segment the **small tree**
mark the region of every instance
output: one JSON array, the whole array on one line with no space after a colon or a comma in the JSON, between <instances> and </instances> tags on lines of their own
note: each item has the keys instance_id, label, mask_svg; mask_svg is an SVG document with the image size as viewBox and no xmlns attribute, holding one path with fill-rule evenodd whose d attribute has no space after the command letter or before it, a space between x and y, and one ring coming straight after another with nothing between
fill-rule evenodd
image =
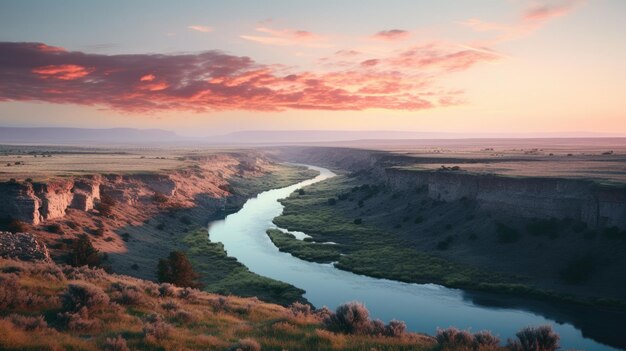
<instances>
[{"instance_id":1,"label":"small tree","mask_svg":"<svg viewBox=\"0 0 626 351\"><path fill-rule=\"evenodd\" d=\"M198 282L199 275L194 271L191 263L184 252L178 251L172 251L166 259L160 259L158 263L157 270L158 281L164 283L170 283L180 287L186 287L197 288L201 287L201 283Z\"/></svg>"},{"instance_id":2,"label":"small tree","mask_svg":"<svg viewBox=\"0 0 626 351\"><path fill-rule=\"evenodd\" d=\"M98 250L94 248L89 238L86 234L82 234L72 243L72 251L70 252L68 261L70 265L77 266L82 266L87 265L91 267L99 266L100 264L101 258Z\"/></svg>"}]
</instances>

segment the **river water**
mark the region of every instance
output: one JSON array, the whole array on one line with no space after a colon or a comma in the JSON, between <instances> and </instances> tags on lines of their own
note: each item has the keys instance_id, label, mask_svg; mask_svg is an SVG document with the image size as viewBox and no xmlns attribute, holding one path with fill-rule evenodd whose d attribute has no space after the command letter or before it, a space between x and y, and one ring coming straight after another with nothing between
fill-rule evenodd
<instances>
[{"instance_id":1,"label":"river water","mask_svg":"<svg viewBox=\"0 0 626 351\"><path fill-rule=\"evenodd\" d=\"M321 173L316 177L288 187L266 191L247 201L238 212L228 215L225 219L212 222L209 226L209 239L214 242L222 242L229 256L234 257L255 273L291 284L306 291L305 297L317 307L326 306L332 309L342 303L355 300L364 303L373 317L387 321L394 319L406 321L409 330L434 334L437 328L455 327L474 331L489 330L502 339L514 338L515 332L525 326L550 324L561 335L561 347L591 350L618 350L583 335L582 331L567 322L557 322L547 316L560 320L567 320L557 306L511 307L524 305L510 299L510 303L500 297L479 296L469 297L464 291L431 284L413 284L367 277L336 269L330 264L319 264L298 259L287 253L279 252L266 234L267 229L277 227L271 221L282 213L283 207L277 200L287 197L297 189L336 176L326 168L307 166ZM592 323L594 318L587 318L585 312L581 312L583 322ZM618 344L609 341L613 346Z\"/></svg>"}]
</instances>

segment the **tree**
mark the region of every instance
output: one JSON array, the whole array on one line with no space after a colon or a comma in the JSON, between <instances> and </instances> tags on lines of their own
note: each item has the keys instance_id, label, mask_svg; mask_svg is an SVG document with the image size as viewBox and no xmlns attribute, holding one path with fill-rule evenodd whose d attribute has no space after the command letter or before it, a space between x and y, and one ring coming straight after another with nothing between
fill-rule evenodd
<instances>
[{"instance_id":1,"label":"tree","mask_svg":"<svg viewBox=\"0 0 626 351\"><path fill-rule=\"evenodd\" d=\"M68 261L70 265L77 266L82 266L86 265L92 267L99 266L100 264L101 258L98 250L94 248L89 238L86 234L82 234L72 243L72 250L70 253Z\"/></svg>"},{"instance_id":2,"label":"tree","mask_svg":"<svg viewBox=\"0 0 626 351\"><path fill-rule=\"evenodd\" d=\"M184 252L178 251L171 251L167 259L160 259L158 263L157 270L158 281L164 283L170 283L180 287L186 287L197 288L201 287L201 283L199 281L198 283L199 275L194 271L191 263Z\"/></svg>"}]
</instances>

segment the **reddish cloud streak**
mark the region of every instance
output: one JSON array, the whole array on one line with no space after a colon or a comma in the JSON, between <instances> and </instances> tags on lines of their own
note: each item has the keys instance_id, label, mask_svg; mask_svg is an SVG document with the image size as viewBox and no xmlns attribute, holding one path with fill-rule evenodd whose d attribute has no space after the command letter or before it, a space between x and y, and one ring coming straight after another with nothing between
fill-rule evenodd
<instances>
[{"instance_id":1,"label":"reddish cloud streak","mask_svg":"<svg viewBox=\"0 0 626 351\"><path fill-rule=\"evenodd\" d=\"M353 62L352 67L324 72L287 71L280 65L261 65L246 57L240 57L213 51L191 54L166 55L158 54L106 55L67 51L36 43L0 43L0 101L40 101L105 106L112 109L130 112L146 112L164 110L216 111L225 110L279 111L288 109L359 110L374 108L401 110L417 110L449 105L458 100L458 92L446 92L436 87L441 76L468 68L477 63L493 60L499 57L486 50L475 50L435 44L423 47L416 47L393 56Z\"/></svg>"}]
</instances>

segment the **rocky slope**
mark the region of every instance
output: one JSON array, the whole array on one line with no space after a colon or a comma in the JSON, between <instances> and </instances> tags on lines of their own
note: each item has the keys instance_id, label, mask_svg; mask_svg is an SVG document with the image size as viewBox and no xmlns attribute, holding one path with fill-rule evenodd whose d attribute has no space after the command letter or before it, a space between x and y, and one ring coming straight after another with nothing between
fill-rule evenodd
<instances>
[{"instance_id":1,"label":"rocky slope","mask_svg":"<svg viewBox=\"0 0 626 351\"><path fill-rule=\"evenodd\" d=\"M424 187L432 199L442 201L455 201L462 198L476 200L480 207L499 213L530 218L567 218L581 221L593 228L615 227L626 230L626 187L603 185L588 180L540 177L509 177L492 174L476 174L460 170L444 169L435 171L408 169L403 168L421 162L419 158L377 151L342 148L304 148L274 149L276 156L290 161L316 164L351 171L367 171L397 191L406 191ZM451 163L450 159L433 160L429 158L428 162ZM472 161L467 159L459 160L459 164Z\"/></svg>"}]
</instances>

